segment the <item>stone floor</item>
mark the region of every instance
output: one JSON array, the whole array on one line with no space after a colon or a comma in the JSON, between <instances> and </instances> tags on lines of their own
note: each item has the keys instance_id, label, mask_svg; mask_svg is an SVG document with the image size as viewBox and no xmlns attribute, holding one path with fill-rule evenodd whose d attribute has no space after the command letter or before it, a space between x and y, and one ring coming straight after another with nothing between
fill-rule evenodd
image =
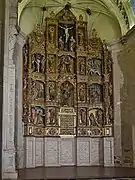
<instances>
[{"instance_id":1,"label":"stone floor","mask_svg":"<svg viewBox=\"0 0 135 180\"><path fill-rule=\"evenodd\" d=\"M133 168L116 168L92 167L49 167L51 168L47 167L45 168L43 167L40 168L24 169L19 170L19 180L40 180L47 179L52 180L56 179L63 180L69 179L68 180L80 179L78 180L89 179L102 179L123 178L135 178L135 169Z\"/></svg>"}]
</instances>

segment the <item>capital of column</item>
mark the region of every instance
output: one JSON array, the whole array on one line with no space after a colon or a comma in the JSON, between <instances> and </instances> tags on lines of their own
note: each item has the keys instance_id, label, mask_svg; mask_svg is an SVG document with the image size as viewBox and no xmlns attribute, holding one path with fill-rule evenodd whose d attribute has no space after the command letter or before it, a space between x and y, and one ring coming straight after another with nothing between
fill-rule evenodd
<instances>
[{"instance_id":1,"label":"capital of column","mask_svg":"<svg viewBox=\"0 0 135 180\"><path fill-rule=\"evenodd\" d=\"M121 44L119 39L118 41L116 41L112 43L108 44L108 48L109 50L114 52L117 53L121 51Z\"/></svg>"},{"instance_id":2,"label":"capital of column","mask_svg":"<svg viewBox=\"0 0 135 180\"><path fill-rule=\"evenodd\" d=\"M17 36L17 43L19 44L23 47L26 41L27 37L24 33L20 31Z\"/></svg>"}]
</instances>

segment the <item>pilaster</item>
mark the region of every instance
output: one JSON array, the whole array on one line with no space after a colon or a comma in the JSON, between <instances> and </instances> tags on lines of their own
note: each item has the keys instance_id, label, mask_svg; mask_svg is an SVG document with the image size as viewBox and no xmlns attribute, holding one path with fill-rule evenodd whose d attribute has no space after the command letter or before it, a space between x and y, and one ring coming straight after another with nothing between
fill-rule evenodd
<instances>
[{"instance_id":1,"label":"pilaster","mask_svg":"<svg viewBox=\"0 0 135 180\"><path fill-rule=\"evenodd\" d=\"M14 140L15 138L15 133L14 135L15 129L15 115L14 117L15 111L15 71L14 56L14 52L16 40L17 30L16 31L17 14L17 1L15 0L5 0L5 27L4 48L4 59L3 86L3 107L2 128L3 129L2 136L2 179L17 179L17 174L15 166L15 156L16 152ZM11 12L12 11L14 15L16 14L14 17ZM11 9L13 5L15 8Z\"/></svg>"},{"instance_id":2,"label":"pilaster","mask_svg":"<svg viewBox=\"0 0 135 180\"><path fill-rule=\"evenodd\" d=\"M23 71L22 73L23 67L23 52L22 52L24 44L26 39L25 35L24 35L20 32L17 36L17 40L15 48L14 56L16 57L14 58L16 69L15 68L16 73L15 82L16 86L15 97L15 105L16 103L15 110L15 132L16 138L15 140L17 152L16 154L17 156L16 160L17 169L20 168L24 168L25 166L24 161L25 157L24 148L24 136L23 138L24 132L24 128L22 120L22 109L23 111L22 102L22 88L23 90L22 83L22 77Z\"/></svg>"},{"instance_id":3,"label":"pilaster","mask_svg":"<svg viewBox=\"0 0 135 180\"><path fill-rule=\"evenodd\" d=\"M122 162L122 155L121 138L121 105L120 90L123 85L124 81L122 72L121 71L120 67L118 63L118 58L117 58L119 51L120 53L121 47L119 42L115 42L115 43L110 45L109 47L109 51L110 49L112 53L113 65L113 85L114 103L114 143L114 162L115 166L121 166ZM108 143L106 142L109 142L105 140L105 144L107 145ZM105 155L104 156L105 158Z\"/></svg>"}]
</instances>

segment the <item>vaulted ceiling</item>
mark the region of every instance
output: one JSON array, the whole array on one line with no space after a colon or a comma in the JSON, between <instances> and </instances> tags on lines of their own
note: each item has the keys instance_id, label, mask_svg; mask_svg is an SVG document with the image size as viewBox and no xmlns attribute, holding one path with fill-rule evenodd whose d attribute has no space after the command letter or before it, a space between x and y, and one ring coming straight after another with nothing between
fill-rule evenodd
<instances>
[{"instance_id":1,"label":"vaulted ceiling","mask_svg":"<svg viewBox=\"0 0 135 180\"><path fill-rule=\"evenodd\" d=\"M131 6L130 0L71 0L69 1L65 0L20 0L18 8L18 19L20 26L22 30L26 35L30 33L33 29L37 23L42 23L44 18L49 15L50 12L53 11L56 13L60 11L68 2L71 4L71 10L77 18L78 18L80 14L82 14L84 18L88 23L88 31L90 32L92 28L96 28L99 34L102 39L106 39L109 43L116 40L126 33L135 23L135 16ZM91 10L91 15L87 12L88 8ZM43 7L46 7L46 11L44 13L43 11Z\"/></svg>"}]
</instances>

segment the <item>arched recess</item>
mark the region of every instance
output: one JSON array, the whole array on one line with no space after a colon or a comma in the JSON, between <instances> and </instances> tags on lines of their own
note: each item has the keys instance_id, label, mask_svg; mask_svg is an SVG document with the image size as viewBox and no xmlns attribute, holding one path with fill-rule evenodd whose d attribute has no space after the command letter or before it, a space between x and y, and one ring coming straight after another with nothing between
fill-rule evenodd
<instances>
[{"instance_id":1,"label":"arched recess","mask_svg":"<svg viewBox=\"0 0 135 180\"><path fill-rule=\"evenodd\" d=\"M77 165L102 165L108 163L108 165L114 165L113 142L113 126L114 122L113 109L113 93L112 60L110 52L108 51L106 43L101 41L97 34L95 29L92 30L92 36L87 37L87 22L83 20L83 16L79 15L79 21L74 15L70 9L64 8L56 15L52 12L45 22L46 26L45 30L40 25L28 36L28 40L24 50L23 80L25 81L27 86L23 87L23 121L25 129L24 131L26 148L26 157L31 154L30 158L26 162L26 167L48 166ZM44 96L33 97L33 81L44 83L45 89ZM39 91L39 85L34 84L34 90L35 92ZM108 158L112 160L101 162L100 159L101 155L103 159ZM104 152L109 153L108 157L104 157ZM94 146L94 159L91 153ZM85 156L82 161L82 151ZM66 153L67 157L62 155ZM88 89L92 84L92 88ZM31 151L34 147L35 151ZM100 142L101 138L103 142ZM53 156L53 162L51 161Z\"/></svg>"},{"instance_id":2,"label":"arched recess","mask_svg":"<svg viewBox=\"0 0 135 180\"><path fill-rule=\"evenodd\" d=\"M88 34L90 35L92 28L96 28L97 31L102 40L104 39L108 42L116 41L117 40L121 37L122 33L121 32L121 28L119 22L115 16L110 10L108 12L108 6L107 8L106 4L101 1L83 1L78 2L73 2L71 5L71 10L79 20L79 15L82 14L84 19L84 20L88 22ZM57 15L57 12L61 10L65 5L65 3L61 3L57 1L58 2L51 0L53 1L49 1L45 4L41 1L35 2L37 1L32 1L25 6L25 7L22 11L21 15L19 19L20 26L23 32L27 35L34 29L36 24L38 23L42 23L44 21L45 17L49 16L49 13L53 10ZM89 16L86 11L87 6L91 8L92 14ZM47 8L45 13L43 18L43 12L41 8L44 6L48 7Z\"/></svg>"},{"instance_id":3,"label":"arched recess","mask_svg":"<svg viewBox=\"0 0 135 180\"><path fill-rule=\"evenodd\" d=\"M122 35L125 35L128 30L127 26L123 17L123 12L120 11L115 1L107 1L103 0L99 1L87 1L89 0L81 1L74 2L73 0L69 2L71 2L71 6L74 12L77 10L79 10L83 11L83 14L85 11L85 17L88 18L88 16L86 12L86 9L89 8L91 9L92 13L95 12L106 15L106 16L110 17L116 21L117 21L121 29ZM20 23L20 19L27 7L28 8L33 7L37 7L37 8L45 6L47 7L47 11L56 9L55 10L56 14L61 8L65 7L66 1L60 1L56 0L50 1L49 2L40 0L40 1L23 0L20 4L19 2L18 11L18 20ZM133 14L128 2L123 2L123 7L124 7L129 19L129 24L130 28L133 26L134 22Z\"/></svg>"}]
</instances>

